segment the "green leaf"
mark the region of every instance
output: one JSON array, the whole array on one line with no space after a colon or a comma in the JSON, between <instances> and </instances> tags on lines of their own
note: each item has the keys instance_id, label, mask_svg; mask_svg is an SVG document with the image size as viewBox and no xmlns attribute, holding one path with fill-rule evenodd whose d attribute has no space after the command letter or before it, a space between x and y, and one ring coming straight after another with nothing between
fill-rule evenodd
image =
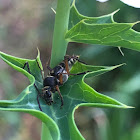
<instances>
[{"instance_id":1,"label":"green leaf","mask_svg":"<svg viewBox=\"0 0 140 140\"><path fill-rule=\"evenodd\" d=\"M116 12L111 13L111 14L99 17L89 17L81 15L77 10L74 3L73 2L71 9L70 20L69 29L66 33L65 38L70 42L77 42L81 43L94 44L107 45L111 46L122 47L138 51L140 51L140 33L132 29L132 27L137 23L120 23L114 22L113 17L113 16Z\"/></svg>"},{"instance_id":2,"label":"green leaf","mask_svg":"<svg viewBox=\"0 0 140 140\"><path fill-rule=\"evenodd\" d=\"M62 86L60 88L64 100L64 104L63 108L59 108L61 103L59 97L57 93L53 94L53 99L55 103L50 106L45 103L43 99L39 98L43 112L39 110L39 107L37 101L37 96L38 92L36 90L34 86L34 81L40 91L43 86L42 81L41 71L37 64L42 68L39 52L36 59L32 60L28 59L23 59L11 56L4 53L0 52L0 57L9 65L26 76L30 80L30 85L22 91L16 99L12 100L0 100L0 110L15 111L25 112L35 116L41 120L46 126L45 131L46 129L48 136L54 140L62 139L61 140L71 139L74 140L82 140L84 139L78 130L74 121L74 113L77 108L81 106L101 107L105 107L107 108L111 107L118 108L129 108L125 105L116 100L99 93L92 88L84 82L84 78L96 76L112 70L122 65L109 67L101 66L93 66L82 64L78 62L72 67L71 73L76 73L86 71L91 71L84 75L70 76L68 81ZM27 68L23 69L23 65L28 61L31 73L30 75ZM25 81L20 80L23 82Z\"/></svg>"},{"instance_id":3,"label":"green leaf","mask_svg":"<svg viewBox=\"0 0 140 140\"><path fill-rule=\"evenodd\" d=\"M113 17L113 16L118 10L110 14L98 17L88 17L83 15L79 13L75 5L75 3L74 1L71 7L69 21L69 29L70 29L82 20L86 20L85 19L89 20L89 22L96 24L111 23L113 23L114 22Z\"/></svg>"}]
</instances>

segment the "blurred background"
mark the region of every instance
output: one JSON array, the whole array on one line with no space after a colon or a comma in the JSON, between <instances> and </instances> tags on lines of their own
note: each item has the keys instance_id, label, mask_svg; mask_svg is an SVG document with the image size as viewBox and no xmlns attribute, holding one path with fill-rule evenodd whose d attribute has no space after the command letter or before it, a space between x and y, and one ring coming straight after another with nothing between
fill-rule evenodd
<instances>
[{"instance_id":1,"label":"blurred background","mask_svg":"<svg viewBox=\"0 0 140 140\"><path fill-rule=\"evenodd\" d=\"M96 90L101 93L114 98L128 105L136 107L133 109L122 110L116 109L107 109L82 107L77 110L75 114L75 120L79 129L86 140L140 140L140 62L140 53L138 52L122 48L123 56L120 52L118 48L98 45L91 45L74 43L70 43L66 54L77 54L81 56L80 59L85 62L92 65L103 65L108 66L124 63L128 64L103 75L85 80L86 82ZM56 9L56 0L37 0L39 1L31 0L26 1L24 0L0 0L0 51L19 57L33 59L37 56L37 46L41 53L41 59L44 67L51 54L52 39L55 15L51 8ZM28 114L22 113L8 112L0 111L0 140L40 140L41 125L41 121L34 117ZM103 3L92 0L77 0L76 3L77 7L81 14L89 16L100 16L111 13L119 8L121 10L115 14L114 18L116 22L135 22L140 20L140 9L128 6L119 1L110 0ZM7 64L0 60L0 99L14 99L29 83L28 79L8 66ZM132 28L140 32L140 24L139 23Z\"/></svg>"}]
</instances>

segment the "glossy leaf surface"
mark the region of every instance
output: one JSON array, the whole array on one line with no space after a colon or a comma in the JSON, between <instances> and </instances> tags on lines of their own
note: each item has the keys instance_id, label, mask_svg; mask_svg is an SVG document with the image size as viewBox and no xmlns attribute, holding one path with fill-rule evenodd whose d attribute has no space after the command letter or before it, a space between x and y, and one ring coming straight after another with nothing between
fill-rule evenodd
<instances>
[{"instance_id":1,"label":"glossy leaf surface","mask_svg":"<svg viewBox=\"0 0 140 140\"><path fill-rule=\"evenodd\" d=\"M74 3L73 2L71 9L70 20L69 29L66 34L65 37L69 42L74 42L90 44L95 44L106 45L111 46L122 47L138 51L140 51L140 33L132 29L132 27L137 23L120 23L114 22L113 17L113 15L117 12L111 13L111 14L99 17L89 17L81 15L77 10Z\"/></svg>"},{"instance_id":2,"label":"glossy leaf surface","mask_svg":"<svg viewBox=\"0 0 140 140\"><path fill-rule=\"evenodd\" d=\"M30 80L30 85L22 91L16 99L12 100L0 100L0 110L14 111L25 112L30 114L40 119L44 123L49 130L51 136L53 140L64 140L68 139L77 140L82 140L84 139L78 130L75 124L74 119L74 111L80 106L102 107L127 108L129 107L125 105L116 100L99 93L92 88L84 82L84 78L87 78L99 75L112 70L122 65L109 67L101 66L93 66L82 64L78 62L72 67L71 73L77 73L85 71L91 71L83 75L71 76L67 82L62 86L60 88L64 100L64 104L63 108L59 108L61 103L59 97L57 93L53 94L54 104L50 106L45 103L43 99L39 98L43 112L39 110L37 100L37 96L38 92L36 90L34 86L34 81L40 91L43 86L42 84L43 80L42 81L41 71L37 64L42 68L39 52L36 59L32 60L28 59L24 59L11 56L4 53L0 52L0 57L9 65L26 76ZM26 66L23 70L23 66L28 61L31 73L30 75ZM49 139L49 134L48 137Z\"/></svg>"}]
</instances>

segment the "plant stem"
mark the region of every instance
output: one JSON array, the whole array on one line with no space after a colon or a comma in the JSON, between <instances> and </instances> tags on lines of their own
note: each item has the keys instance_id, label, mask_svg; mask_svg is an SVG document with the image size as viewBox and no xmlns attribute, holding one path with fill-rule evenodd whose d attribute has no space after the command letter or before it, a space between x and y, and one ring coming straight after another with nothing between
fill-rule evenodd
<instances>
[{"instance_id":1,"label":"plant stem","mask_svg":"<svg viewBox=\"0 0 140 140\"><path fill-rule=\"evenodd\" d=\"M68 29L69 17L70 10L70 6L71 0L58 0L56 12L55 22L53 38L53 42L51 58L50 66L53 68L54 67L58 64L63 60L66 53L67 46L68 42L65 39L65 34ZM42 122L42 127L41 140L46 140L47 137L47 140L49 135L50 139L49 140L53 139L52 138L49 130L45 124L43 123Z\"/></svg>"},{"instance_id":2,"label":"plant stem","mask_svg":"<svg viewBox=\"0 0 140 140\"><path fill-rule=\"evenodd\" d=\"M65 34L68 29L69 16L70 10L70 6L71 0L58 0L57 8L56 13L55 22L53 38L53 44L52 49L51 60L50 65L52 68L57 65L63 60L66 53L67 46L68 42L65 39Z\"/></svg>"}]
</instances>

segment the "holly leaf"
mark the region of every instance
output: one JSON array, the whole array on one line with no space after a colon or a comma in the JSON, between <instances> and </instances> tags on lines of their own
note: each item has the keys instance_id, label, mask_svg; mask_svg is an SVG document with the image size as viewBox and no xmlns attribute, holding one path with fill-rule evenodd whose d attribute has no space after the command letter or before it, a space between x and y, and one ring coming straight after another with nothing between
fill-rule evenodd
<instances>
[{"instance_id":1,"label":"holly leaf","mask_svg":"<svg viewBox=\"0 0 140 140\"><path fill-rule=\"evenodd\" d=\"M80 133L74 121L74 113L77 108L81 106L101 107L108 108L129 108L125 105L116 100L104 95L99 93L92 88L84 82L84 79L87 78L100 75L121 66L121 65L109 67L101 66L95 66L87 65L77 62L72 68L71 73L77 73L86 71L90 71L84 75L70 76L68 80L64 85L60 87L60 90L64 100L64 106L60 109L61 102L57 92L53 96L54 104L50 106L46 104L42 98L39 98L40 104L43 111L40 111L37 99L38 92L34 86L34 82L41 93L43 86L43 81L41 73L42 69L42 65L40 59L40 54L38 50L38 55L36 59L32 60L19 58L0 52L0 57L9 65L17 71L18 71L25 75L30 81L30 85L25 88L19 95L16 99L12 100L0 100L0 110L11 111L25 112L30 114L40 119L46 126L50 133L47 134L48 139L59 140L59 139L64 140L68 139L77 140L84 140L83 136ZM24 65L27 61L28 62L31 74L28 72L28 68L23 69ZM23 82L25 81L20 80Z\"/></svg>"},{"instance_id":2,"label":"holly leaf","mask_svg":"<svg viewBox=\"0 0 140 140\"><path fill-rule=\"evenodd\" d=\"M78 23L83 20L87 20L92 23L97 24L109 23L113 23L114 22L113 17L113 16L118 10L110 14L98 17L91 17L85 16L81 14L80 14L75 5L75 2L73 2L71 6L70 12L69 23L69 29L70 29L76 25Z\"/></svg>"},{"instance_id":3,"label":"holly leaf","mask_svg":"<svg viewBox=\"0 0 140 140\"><path fill-rule=\"evenodd\" d=\"M133 23L120 23L114 22L113 18L114 14L118 11L116 11L108 15L103 16L99 17L89 17L81 15L76 8L75 3L74 1L71 7L70 17L69 26L69 30L66 32L65 37L68 42L74 42L90 44L95 44L106 45L111 46L122 47L138 51L140 51L140 33L132 29L133 26L139 22Z\"/></svg>"}]
</instances>

